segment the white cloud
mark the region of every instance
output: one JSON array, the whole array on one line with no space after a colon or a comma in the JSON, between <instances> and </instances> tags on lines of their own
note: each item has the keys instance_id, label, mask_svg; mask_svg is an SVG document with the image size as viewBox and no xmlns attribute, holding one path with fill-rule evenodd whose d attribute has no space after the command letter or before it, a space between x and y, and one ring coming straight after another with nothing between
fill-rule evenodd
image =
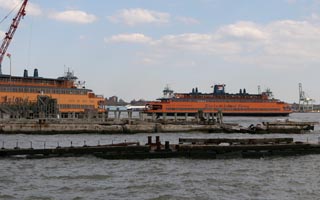
<instances>
[{"instance_id":1,"label":"white cloud","mask_svg":"<svg viewBox=\"0 0 320 200\"><path fill-rule=\"evenodd\" d=\"M299 68L302 66L316 66L320 65L320 30L320 24L314 23L306 21L280 20L265 24L258 24L251 22L239 22L220 27L215 31L211 33L189 33L174 35L165 35L159 38L154 38L148 37L142 34L120 35L113 36L107 41L118 42L143 43L148 45L143 53L139 54L143 63L150 64L158 64L174 58L175 60L186 59L185 55L190 55L193 57L199 57L210 59L215 56L227 62L248 66L270 68L277 68L281 67L289 68L294 67Z\"/></svg>"},{"instance_id":2,"label":"white cloud","mask_svg":"<svg viewBox=\"0 0 320 200\"><path fill-rule=\"evenodd\" d=\"M187 25L199 24L199 21L193 18L189 17L176 17L176 20L181 22Z\"/></svg>"},{"instance_id":3,"label":"white cloud","mask_svg":"<svg viewBox=\"0 0 320 200\"><path fill-rule=\"evenodd\" d=\"M18 10L22 4L22 1L20 0L0 0L0 7L7 10L11 10L15 8L16 11L18 11ZM30 15L37 16L42 14L41 8L37 5L33 3L29 2L27 4L26 11L27 15Z\"/></svg>"},{"instance_id":4,"label":"white cloud","mask_svg":"<svg viewBox=\"0 0 320 200\"><path fill-rule=\"evenodd\" d=\"M223 35L223 37L231 37L239 39L258 40L265 39L267 38L267 34L257 25L251 22L247 22L244 21L240 22L222 27L218 32L218 34Z\"/></svg>"},{"instance_id":5,"label":"white cloud","mask_svg":"<svg viewBox=\"0 0 320 200\"><path fill-rule=\"evenodd\" d=\"M123 23L127 25L132 26L139 24L154 23L168 23L170 19L170 14L166 13L149 10L138 8L134 9L124 9L117 12L117 14L108 17L109 20L114 23Z\"/></svg>"},{"instance_id":6,"label":"white cloud","mask_svg":"<svg viewBox=\"0 0 320 200\"><path fill-rule=\"evenodd\" d=\"M117 42L134 43L148 43L152 40L151 38L139 33L135 33L131 34L123 34L115 35L109 38L105 38L104 41L106 42L119 43Z\"/></svg>"},{"instance_id":7,"label":"white cloud","mask_svg":"<svg viewBox=\"0 0 320 200\"><path fill-rule=\"evenodd\" d=\"M95 15L89 14L83 11L77 10L67 10L69 11L60 12L56 12L49 15L50 18L60 21L75 23L83 24L87 24L92 23L97 20L97 17Z\"/></svg>"}]
</instances>

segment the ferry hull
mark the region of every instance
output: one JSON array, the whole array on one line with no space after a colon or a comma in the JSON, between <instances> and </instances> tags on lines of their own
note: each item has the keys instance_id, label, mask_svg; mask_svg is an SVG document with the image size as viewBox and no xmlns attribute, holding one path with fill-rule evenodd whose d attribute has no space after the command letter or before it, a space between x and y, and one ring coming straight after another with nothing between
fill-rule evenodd
<instances>
[{"instance_id":1,"label":"ferry hull","mask_svg":"<svg viewBox=\"0 0 320 200\"><path fill-rule=\"evenodd\" d=\"M223 113L224 116L240 116L257 117L275 117L280 116L284 117L289 116L290 113ZM197 114L195 113L183 113L179 112L178 114L177 112L177 116L183 116L187 115L190 116L194 116ZM156 113L155 114L158 116L162 116L164 114L161 112L157 112L159 113L152 112L147 112L150 116L152 113ZM166 116L173 116L176 114L174 113L166 113Z\"/></svg>"},{"instance_id":2,"label":"ferry hull","mask_svg":"<svg viewBox=\"0 0 320 200\"><path fill-rule=\"evenodd\" d=\"M189 101L191 102L183 101L172 101L170 100L165 102L151 102L146 105L147 110L145 111L148 113L156 113L157 115L161 115L165 112L167 116L172 116L176 113L181 116L186 114L186 113L190 116L194 115L200 112L207 113L216 113L222 111L223 115L228 116L287 116L292 112L289 105L287 103L275 101L267 102L222 102L224 101L216 102L205 102L207 101L199 102Z\"/></svg>"}]
</instances>

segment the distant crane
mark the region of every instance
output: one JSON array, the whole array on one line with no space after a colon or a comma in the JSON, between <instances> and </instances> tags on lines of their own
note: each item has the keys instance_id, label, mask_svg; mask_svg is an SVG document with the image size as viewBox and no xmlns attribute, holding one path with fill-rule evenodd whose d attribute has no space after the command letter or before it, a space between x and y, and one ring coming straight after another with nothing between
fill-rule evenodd
<instances>
[{"instance_id":1,"label":"distant crane","mask_svg":"<svg viewBox=\"0 0 320 200\"><path fill-rule=\"evenodd\" d=\"M2 62L6 54L6 52L13 37L15 32L17 29L20 22L21 18L26 15L25 9L27 4L28 0L24 0L16 16L14 17L12 22L9 28L8 32L6 32L2 44L0 48L0 74L2 74L2 66L1 68Z\"/></svg>"},{"instance_id":2,"label":"distant crane","mask_svg":"<svg viewBox=\"0 0 320 200\"><path fill-rule=\"evenodd\" d=\"M299 106L298 111L300 112L304 112L313 111L313 104L314 100L308 97L305 93L302 88L302 83L299 83Z\"/></svg>"}]
</instances>

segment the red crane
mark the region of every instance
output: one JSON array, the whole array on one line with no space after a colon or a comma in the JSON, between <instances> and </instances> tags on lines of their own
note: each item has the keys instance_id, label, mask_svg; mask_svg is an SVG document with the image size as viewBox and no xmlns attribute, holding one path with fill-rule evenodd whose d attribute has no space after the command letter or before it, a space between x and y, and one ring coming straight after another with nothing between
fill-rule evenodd
<instances>
[{"instance_id":1,"label":"red crane","mask_svg":"<svg viewBox=\"0 0 320 200\"><path fill-rule=\"evenodd\" d=\"M13 20L9 28L8 32L5 33L5 37L4 38L0 48L0 74L2 74L2 67L1 69L2 62L7 50L15 32L20 22L21 18L26 15L25 9L27 4L28 0L24 0L19 10L19 11Z\"/></svg>"}]
</instances>

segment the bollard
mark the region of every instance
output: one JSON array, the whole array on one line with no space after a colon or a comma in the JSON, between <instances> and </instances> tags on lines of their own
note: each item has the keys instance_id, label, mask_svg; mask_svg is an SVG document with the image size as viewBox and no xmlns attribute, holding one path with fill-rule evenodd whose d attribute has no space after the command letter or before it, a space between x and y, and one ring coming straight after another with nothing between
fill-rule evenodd
<instances>
[{"instance_id":1,"label":"bollard","mask_svg":"<svg viewBox=\"0 0 320 200\"><path fill-rule=\"evenodd\" d=\"M59 145L59 140L57 143L57 147L55 148L61 148Z\"/></svg>"},{"instance_id":2,"label":"bollard","mask_svg":"<svg viewBox=\"0 0 320 200\"><path fill-rule=\"evenodd\" d=\"M161 145L160 138L159 136L156 136L156 150L160 150L161 149Z\"/></svg>"},{"instance_id":3,"label":"bollard","mask_svg":"<svg viewBox=\"0 0 320 200\"><path fill-rule=\"evenodd\" d=\"M84 140L84 144L83 147L87 147L86 142L86 140Z\"/></svg>"},{"instance_id":4,"label":"bollard","mask_svg":"<svg viewBox=\"0 0 320 200\"><path fill-rule=\"evenodd\" d=\"M6 142L2 141L2 148L0 149L5 149L4 145L5 143Z\"/></svg>"},{"instance_id":5,"label":"bollard","mask_svg":"<svg viewBox=\"0 0 320 200\"><path fill-rule=\"evenodd\" d=\"M171 149L169 147L169 141L165 141L165 150L169 151L167 150Z\"/></svg>"},{"instance_id":6,"label":"bollard","mask_svg":"<svg viewBox=\"0 0 320 200\"><path fill-rule=\"evenodd\" d=\"M71 143L70 147L72 148L73 147L72 143L73 144L71 140L70 145Z\"/></svg>"},{"instance_id":7,"label":"bollard","mask_svg":"<svg viewBox=\"0 0 320 200\"><path fill-rule=\"evenodd\" d=\"M146 144L151 145L152 145L152 136L148 136L148 143Z\"/></svg>"},{"instance_id":8,"label":"bollard","mask_svg":"<svg viewBox=\"0 0 320 200\"><path fill-rule=\"evenodd\" d=\"M30 149L33 149L32 142L31 140L30 143Z\"/></svg>"},{"instance_id":9,"label":"bollard","mask_svg":"<svg viewBox=\"0 0 320 200\"><path fill-rule=\"evenodd\" d=\"M98 140L98 146L100 146L100 140Z\"/></svg>"},{"instance_id":10,"label":"bollard","mask_svg":"<svg viewBox=\"0 0 320 200\"><path fill-rule=\"evenodd\" d=\"M46 142L44 140L44 150L46 147Z\"/></svg>"}]
</instances>

